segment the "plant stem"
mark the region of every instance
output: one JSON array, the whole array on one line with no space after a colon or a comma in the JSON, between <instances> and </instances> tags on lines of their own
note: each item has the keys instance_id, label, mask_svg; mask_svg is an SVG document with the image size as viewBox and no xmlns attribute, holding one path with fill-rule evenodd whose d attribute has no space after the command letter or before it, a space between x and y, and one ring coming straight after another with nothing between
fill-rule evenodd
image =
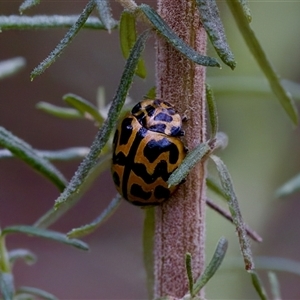
<instances>
[{"instance_id":1,"label":"plant stem","mask_svg":"<svg viewBox=\"0 0 300 300\"><path fill-rule=\"evenodd\" d=\"M205 165L199 162L189 174L185 183L181 185L176 193L164 204L156 208L155 249L154 253L155 259L155 273L154 294L156 298L168 295L177 298L181 298L188 292L188 282L185 267L185 256L188 251L193 258L193 273L195 279L204 271L205 221ZM191 150L201 143L205 141L205 68L191 62L184 57L162 38L157 38L157 46L156 77L157 97L173 104L180 113L186 116L188 120L184 126L185 134L184 141L187 147ZM182 39L197 51L204 55L206 51L206 33L200 23L197 9L193 0L158 0L158 13Z\"/></svg>"}]
</instances>

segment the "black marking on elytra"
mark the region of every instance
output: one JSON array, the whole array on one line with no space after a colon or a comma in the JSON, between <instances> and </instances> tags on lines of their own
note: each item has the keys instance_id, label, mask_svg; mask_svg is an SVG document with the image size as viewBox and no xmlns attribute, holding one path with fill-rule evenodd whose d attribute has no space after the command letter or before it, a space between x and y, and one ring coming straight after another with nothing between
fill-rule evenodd
<instances>
[{"instance_id":1,"label":"black marking on elytra","mask_svg":"<svg viewBox=\"0 0 300 300\"><path fill-rule=\"evenodd\" d=\"M165 152L169 152L169 162L174 165L177 161L179 157L179 152L177 147L174 143L170 142L167 138L164 138L160 140L150 140L145 147L143 153L150 163L153 163L158 157L161 153Z\"/></svg>"},{"instance_id":2,"label":"black marking on elytra","mask_svg":"<svg viewBox=\"0 0 300 300\"><path fill-rule=\"evenodd\" d=\"M176 112L174 108L172 107L171 107L167 109L168 113L168 114L172 115L176 114Z\"/></svg>"},{"instance_id":3,"label":"black marking on elytra","mask_svg":"<svg viewBox=\"0 0 300 300\"><path fill-rule=\"evenodd\" d=\"M142 111L141 111L136 115L135 116L136 118L139 123L144 127L147 127L145 126L147 121L145 113Z\"/></svg>"},{"instance_id":4,"label":"black marking on elytra","mask_svg":"<svg viewBox=\"0 0 300 300\"><path fill-rule=\"evenodd\" d=\"M122 194L125 199L127 199L128 195L127 191L129 178L131 170L132 170L132 166L134 163L135 156L140 143L144 138L147 133L147 129L143 127L141 127L137 132L134 139L133 143L131 145L130 150L128 154L122 161L123 164L124 162L124 169L122 181ZM122 131L122 133L126 134L128 133ZM117 154L119 155L120 153L120 156L122 152L121 152Z\"/></svg>"},{"instance_id":5,"label":"black marking on elytra","mask_svg":"<svg viewBox=\"0 0 300 300\"><path fill-rule=\"evenodd\" d=\"M121 166L125 166L127 158L124 153L120 151L120 153L119 151L116 155L114 152L113 159L113 164L116 164Z\"/></svg>"},{"instance_id":6,"label":"black marking on elytra","mask_svg":"<svg viewBox=\"0 0 300 300\"><path fill-rule=\"evenodd\" d=\"M115 171L112 176L113 178L113 180L116 186L120 187L120 177L119 176Z\"/></svg>"},{"instance_id":7,"label":"black marking on elytra","mask_svg":"<svg viewBox=\"0 0 300 300\"><path fill-rule=\"evenodd\" d=\"M154 191L154 195L156 199L165 199L169 197L170 195L170 190L162 186L158 185L155 189Z\"/></svg>"},{"instance_id":8,"label":"black marking on elytra","mask_svg":"<svg viewBox=\"0 0 300 300\"><path fill-rule=\"evenodd\" d=\"M126 145L128 142L132 134L133 130L132 123L133 119L129 117L127 117L122 121L121 128L121 133L119 143L121 145Z\"/></svg>"},{"instance_id":9,"label":"black marking on elytra","mask_svg":"<svg viewBox=\"0 0 300 300\"><path fill-rule=\"evenodd\" d=\"M151 126L148 128L149 130L154 132L165 133L166 125L161 123L160 124L156 124Z\"/></svg>"},{"instance_id":10,"label":"black marking on elytra","mask_svg":"<svg viewBox=\"0 0 300 300\"><path fill-rule=\"evenodd\" d=\"M163 102L166 103L168 102L165 102L159 99L155 99L153 102L154 105L159 106L161 106L159 105Z\"/></svg>"},{"instance_id":11,"label":"black marking on elytra","mask_svg":"<svg viewBox=\"0 0 300 300\"><path fill-rule=\"evenodd\" d=\"M156 109L153 105L147 105L145 108L146 111L148 116L151 117L152 117Z\"/></svg>"},{"instance_id":12,"label":"black marking on elytra","mask_svg":"<svg viewBox=\"0 0 300 300\"><path fill-rule=\"evenodd\" d=\"M173 126L170 131L170 135L173 136L183 136L185 134L183 130L182 131L180 126L175 127L177 126Z\"/></svg>"},{"instance_id":13,"label":"black marking on elytra","mask_svg":"<svg viewBox=\"0 0 300 300\"><path fill-rule=\"evenodd\" d=\"M131 188L130 189L130 194L136 197L140 198L144 200L146 200L150 199L150 198L152 194L151 190L150 192L145 192L140 185L136 184L132 184Z\"/></svg>"},{"instance_id":14,"label":"black marking on elytra","mask_svg":"<svg viewBox=\"0 0 300 300\"><path fill-rule=\"evenodd\" d=\"M158 178L162 178L166 182L171 174L172 173L168 173L168 165L166 161L160 161L156 166L154 170L153 174L149 174L145 165L141 163L134 163L132 166L132 171L139 177L143 178L144 182L147 184L151 184L155 182Z\"/></svg>"},{"instance_id":15,"label":"black marking on elytra","mask_svg":"<svg viewBox=\"0 0 300 300\"><path fill-rule=\"evenodd\" d=\"M160 121L167 122L169 123L173 121L173 118L169 115L165 113L161 112L157 114L154 118L155 121Z\"/></svg>"},{"instance_id":16,"label":"black marking on elytra","mask_svg":"<svg viewBox=\"0 0 300 300\"><path fill-rule=\"evenodd\" d=\"M138 103L132 108L131 113L134 114L138 113L141 109L141 103L140 102Z\"/></svg>"}]
</instances>

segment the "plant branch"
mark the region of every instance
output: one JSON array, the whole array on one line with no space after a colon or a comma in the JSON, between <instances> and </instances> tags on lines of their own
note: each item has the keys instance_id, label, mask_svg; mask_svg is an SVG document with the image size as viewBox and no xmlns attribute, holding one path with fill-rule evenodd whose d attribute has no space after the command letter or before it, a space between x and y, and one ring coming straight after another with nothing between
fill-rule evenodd
<instances>
[{"instance_id":1,"label":"plant branch","mask_svg":"<svg viewBox=\"0 0 300 300\"><path fill-rule=\"evenodd\" d=\"M154 296L156 298L168 295L175 298L182 298L188 290L184 258L187 252L191 253L193 260L193 277L198 278L205 268L204 255L205 229L205 172L204 163L200 161L190 173L185 183L179 187L178 191L164 204L156 208L155 249L154 253L155 259L154 265L155 271ZM157 60L156 64L157 80L157 97L173 104L180 113L187 116L188 121L184 127L186 133L185 140L187 147L191 150L201 143L205 142L205 68L195 64L183 56L162 38L157 38ZM158 0L158 13L174 32L186 43L201 55L205 55L206 49L206 34L200 23L197 8L194 1L178 0Z\"/></svg>"}]
</instances>

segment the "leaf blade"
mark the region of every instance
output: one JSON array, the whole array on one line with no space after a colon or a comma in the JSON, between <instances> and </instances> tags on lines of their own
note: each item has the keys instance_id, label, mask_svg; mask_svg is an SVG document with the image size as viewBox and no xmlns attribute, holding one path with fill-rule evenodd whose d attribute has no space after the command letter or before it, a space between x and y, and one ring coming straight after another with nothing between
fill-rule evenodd
<instances>
[{"instance_id":1,"label":"leaf blade","mask_svg":"<svg viewBox=\"0 0 300 300\"><path fill-rule=\"evenodd\" d=\"M281 105L287 114L294 124L298 124L298 112L295 105L294 101L289 92L285 90L278 75L272 65L267 56L250 25L247 18L244 13L243 7L239 0L227 0L227 3L232 12L233 15L242 35L252 54L256 60L262 71L265 75L269 82L269 84L274 93L277 97Z\"/></svg>"},{"instance_id":2,"label":"leaf blade","mask_svg":"<svg viewBox=\"0 0 300 300\"><path fill-rule=\"evenodd\" d=\"M127 11L124 11L121 16L121 18L119 28L119 34L120 42L122 53L125 59L129 58L130 51L136 41L137 36L136 25L136 21L135 16L131 13ZM141 57L138 62L137 68L135 74L144 79L146 76L146 69L144 60Z\"/></svg>"},{"instance_id":3,"label":"leaf blade","mask_svg":"<svg viewBox=\"0 0 300 300\"><path fill-rule=\"evenodd\" d=\"M101 125L104 121L104 119L97 109L97 107L90 102L86 100L81 97L71 93L70 93L63 96L63 99L68 105L72 106L76 109L82 114L86 113L92 116L94 120L100 124Z\"/></svg>"},{"instance_id":4,"label":"leaf blade","mask_svg":"<svg viewBox=\"0 0 300 300\"><path fill-rule=\"evenodd\" d=\"M194 295L198 294L199 292L207 283L213 276L219 268L226 254L227 248L228 248L228 244L227 240L223 237L222 236L218 242L216 249L211 260L208 265L205 269L202 275L198 278L193 287L193 291Z\"/></svg>"},{"instance_id":5,"label":"leaf blade","mask_svg":"<svg viewBox=\"0 0 300 300\"><path fill-rule=\"evenodd\" d=\"M83 115L75 109L57 106L47 102L41 101L36 104L36 108L46 113L56 117L67 119L82 119L83 117Z\"/></svg>"},{"instance_id":6,"label":"leaf blade","mask_svg":"<svg viewBox=\"0 0 300 300\"><path fill-rule=\"evenodd\" d=\"M140 4L139 8L145 15L155 28L166 40L168 42L188 59L200 65L207 66L216 67L220 67L220 65L216 59L206 56L200 54L192 48L185 43L182 39L178 37L160 16L156 12L156 11L149 6L145 4Z\"/></svg>"},{"instance_id":7,"label":"leaf blade","mask_svg":"<svg viewBox=\"0 0 300 300\"><path fill-rule=\"evenodd\" d=\"M254 264L252 256L252 253L249 242L247 238L247 234L244 222L241 213L236 195L234 189L231 177L226 166L220 158L212 154L210 157L212 159L216 166L219 176L228 204L236 229L239 239L240 246L241 252L243 256L245 267L247 271L254 269Z\"/></svg>"},{"instance_id":8,"label":"leaf blade","mask_svg":"<svg viewBox=\"0 0 300 300\"><path fill-rule=\"evenodd\" d=\"M38 172L43 175L54 184L60 189L58 190L63 190L68 181L64 177L57 168L48 161L37 154L35 150L28 144L8 131L4 128L0 126L0 145L9 150L16 156L18 157Z\"/></svg>"},{"instance_id":9,"label":"leaf blade","mask_svg":"<svg viewBox=\"0 0 300 300\"><path fill-rule=\"evenodd\" d=\"M232 70L236 67L236 63L232 52L227 42L224 28L221 20L219 15L219 11L215 0L208 0L210 1L202 0L196 0L197 5L202 23L207 33L209 38L215 49L217 53L224 63L229 66Z\"/></svg>"},{"instance_id":10,"label":"leaf blade","mask_svg":"<svg viewBox=\"0 0 300 300\"><path fill-rule=\"evenodd\" d=\"M32 80L37 76L43 73L47 68L51 66L58 57L62 54L63 50L67 47L77 34L86 21L93 10L95 6L95 5L94 1L89 1L76 22L69 30L64 37L57 45L54 50L50 53L46 59L44 60L36 67L34 69L31 73L31 80Z\"/></svg>"},{"instance_id":11,"label":"leaf blade","mask_svg":"<svg viewBox=\"0 0 300 300\"><path fill-rule=\"evenodd\" d=\"M70 239L64 234L55 231L38 228L34 226L22 225L14 225L16 226L11 226L7 227L2 230L2 235L5 235L15 233L24 233L28 235L33 236L40 237L53 240L64 244L70 245L81 250L89 250L89 248L87 244L79 240L75 239Z\"/></svg>"}]
</instances>

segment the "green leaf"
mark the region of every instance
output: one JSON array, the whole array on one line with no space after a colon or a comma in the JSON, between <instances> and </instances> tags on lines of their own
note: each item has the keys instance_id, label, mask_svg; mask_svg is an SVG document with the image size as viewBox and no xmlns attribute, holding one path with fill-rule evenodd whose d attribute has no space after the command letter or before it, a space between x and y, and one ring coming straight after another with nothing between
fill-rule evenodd
<instances>
[{"instance_id":1,"label":"green leaf","mask_svg":"<svg viewBox=\"0 0 300 300\"><path fill-rule=\"evenodd\" d=\"M248 5L248 0L239 0L243 9L244 14L246 17L249 23L251 23L252 19L252 17L250 9Z\"/></svg>"},{"instance_id":2,"label":"green leaf","mask_svg":"<svg viewBox=\"0 0 300 300\"><path fill-rule=\"evenodd\" d=\"M120 22L119 28L119 32L120 42L122 53L126 60L129 56L130 52L136 41L137 37L136 25L136 21L135 16L131 13L127 11L123 11ZM135 72L139 77L144 78L146 77L146 69L144 60L141 57L138 62L137 68Z\"/></svg>"},{"instance_id":3,"label":"green leaf","mask_svg":"<svg viewBox=\"0 0 300 300\"><path fill-rule=\"evenodd\" d=\"M41 157L51 161L68 161L76 159L84 158L88 153L90 148L86 147L71 147L73 148L68 148L66 149L49 151L47 150L35 150L36 153ZM10 151L6 149L2 149L1 151L0 149L0 159L5 158L14 157L14 156Z\"/></svg>"},{"instance_id":4,"label":"green leaf","mask_svg":"<svg viewBox=\"0 0 300 300\"><path fill-rule=\"evenodd\" d=\"M211 147L210 147L208 142L204 143L202 143L194 149L188 153L184 160L183 161L180 165L171 175L168 180L168 186L175 186L179 184L182 180L184 180L192 168L207 154L211 151Z\"/></svg>"},{"instance_id":5,"label":"green leaf","mask_svg":"<svg viewBox=\"0 0 300 300\"><path fill-rule=\"evenodd\" d=\"M2 234L3 235L5 235L13 233L24 233L31 236L41 237L44 238L49 239L75 247L81 250L89 250L89 248L87 244L79 240L75 239L70 239L64 234L55 231L38 228L33 226L21 225L17 225L15 226L10 226L3 229Z\"/></svg>"},{"instance_id":6,"label":"green leaf","mask_svg":"<svg viewBox=\"0 0 300 300\"><path fill-rule=\"evenodd\" d=\"M48 292L45 291L37 288L24 286L22 286L18 288L16 292L17 295L22 294L27 294L39 297L39 298L49 300L58 300L58 298Z\"/></svg>"},{"instance_id":7,"label":"green leaf","mask_svg":"<svg viewBox=\"0 0 300 300\"><path fill-rule=\"evenodd\" d=\"M155 208L153 207L148 207L150 208L145 208L145 216L143 230L143 256L144 266L146 271L147 281L148 299L154 299L153 291L154 277L154 243L155 221Z\"/></svg>"},{"instance_id":8,"label":"green leaf","mask_svg":"<svg viewBox=\"0 0 300 300\"><path fill-rule=\"evenodd\" d=\"M192 268L192 257L190 253L186 253L185 260L185 264L188 280L189 292L192 300L195 296L193 288L194 286L194 282Z\"/></svg>"},{"instance_id":9,"label":"green leaf","mask_svg":"<svg viewBox=\"0 0 300 300\"><path fill-rule=\"evenodd\" d=\"M100 19L105 27L107 29L110 34L111 30L112 29L113 29L117 23L113 18L111 14L111 8L108 0L95 0Z\"/></svg>"},{"instance_id":10,"label":"green leaf","mask_svg":"<svg viewBox=\"0 0 300 300\"><path fill-rule=\"evenodd\" d=\"M14 58L9 59L2 61L0 61L0 80L11 76L15 74L25 67L26 63L25 59L22 57L16 57Z\"/></svg>"},{"instance_id":11,"label":"green leaf","mask_svg":"<svg viewBox=\"0 0 300 300\"><path fill-rule=\"evenodd\" d=\"M70 93L63 96L63 100L69 105L72 106L79 111L83 115L87 113L87 114L91 115L93 119L101 125L104 121L104 119L100 113L99 112L96 106L81 97Z\"/></svg>"},{"instance_id":12,"label":"green leaf","mask_svg":"<svg viewBox=\"0 0 300 300\"><path fill-rule=\"evenodd\" d=\"M166 40L168 42L188 59L200 65L214 67L220 67L219 62L214 58L202 55L189 46L179 37L172 30L162 18L158 15L156 11L149 6L145 4L140 4L139 8L145 15L150 22L151 22L154 27Z\"/></svg>"},{"instance_id":13,"label":"green leaf","mask_svg":"<svg viewBox=\"0 0 300 300\"><path fill-rule=\"evenodd\" d=\"M1 269L0 272L0 290L4 300L12 300L15 292L14 287L14 279L12 274L11 273L1 272Z\"/></svg>"},{"instance_id":14,"label":"green leaf","mask_svg":"<svg viewBox=\"0 0 300 300\"><path fill-rule=\"evenodd\" d=\"M225 195L228 202L229 209L233 219L239 239L240 246L243 257L244 258L245 268L248 271L254 269L254 264L253 262L251 249L247 238L247 234L240 210L238 202L233 186L232 180L227 168L221 159L215 155L211 155L210 158L212 159L216 166Z\"/></svg>"},{"instance_id":15,"label":"green leaf","mask_svg":"<svg viewBox=\"0 0 300 300\"><path fill-rule=\"evenodd\" d=\"M28 29L38 29L61 28L69 28L73 26L76 22L80 16L78 15L57 15L47 16L43 15L27 16L11 15L9 16L0 16L0 28L2 31L5 30L17 29L21 30ZM89 17L83 25L82 27L88 29L96 29L101 30L105 29L104 25L100 22L99 18L93 17ZM114 28L118 27L116 25Z\"/></svg>"},{"instance_id":16,"label":"green leaf","mask_svg":"<svg viewBox=\"0 0 300 300\"><path fill-rule=\"evenodd\" d=\"M295 105L290 93L285 90L278 75L274 69L266 54L263 49L250 25L248 20L244 13L243 8L239 0L227 0L227 4L231 10L234 17L243 36L245 41L260 67L264 73L269 82L271 88L279 100L282 106L295 125L298 121L298 112Z\"/></svg>"},{"instance_id":17,"label":"green leaf","mask_svg":"<svg viewBox=\"0 0 300 300\"><path fill-rule=\"evenodd\" d=\"M36 255L32 252L26 249L17 249L9 251L8 256L9 254L9 261L11 265L15 263L17 261L15 260L20 260L20 259L24 261L29 265L33 264L35 263L37 259Z\"/></svg>"},{"instance_id":18,"label":"green leaf","mask_svg":"<svg viewBox=\"0 0 300 300\"><path fill-rule=\"evenodd\" d=\"M268 299L265 288L264 287L261 280L260 279L257 273L253 270L249 271L250 275L251 275L252 283L255 289L262 300L266 300Z\"/></svg>"},{"instance_id":19,"label":"green leaf","mask_svg":"<svg viewBox=\"0 0 300 300\"><path fill-rule=\"evenodd\" d=\"M133 47L124 69L118 89L110 107L107 118L98 132L91 146L91 149L89 153L80 165L77 171L62 194L57 198L55 205L55 209L59 208L65 201L72 202L72 198L76 198L80 188L86 179L90 171L96 164L101 151L107 142L110 136L112 130L115 126L119 115L123 106L129 89L131 85L137 64L145 45L147 39L149 35L149 31L146 31L140 35L134 47Z\"/></svg>"},{"instance_id":20,"label":"green leaf","mask_svg":"<svg viewBox=\"0 0 300 300\"><path fill-rule=\"evenodd\" d=\"M214 47L217 53L224 63L228 65L232 70L236 67L236 64L233 53L231 51L226 39L225 31L221 20L219 15L219 11L215 0L196 0L197 6L200 14L200 18L202 22L202 24L206 31L210 40Z\"/></svg>"},{"instance_id":21,"label":"green leaf","mask_svg":"<svg viewBox=\"0 0 300 300\"><path fill-rule=\"evenodd\" d=\"M154 85L153 87L149 89L147 93L143 98L146 99L156 99L156 88Z\"/></svg>"},{"instance_id":22,"label":"green leaf","mask_svg":"<svg viewBox=\"0 0 300 300\"><path fill-rule=\"evenodd\" d=\"M121 203L122 196L118 194L111 202L108 206L108 207L101 213L102 214L89 224L73 229L69 232L67 234L68 238L76 238L84 236L89 234L93 232L101 225L114 213Z\"/></svg>"},{"instance_id":23,"label":"green leaf","mask_svg":"<svg viewBox=\"0 0 300 300\"><path fill-rule=\"evenodd\" d=\"M208 84L206 84L206 98L208 106L208 110L211 127L211 139L214 139L218 131L219 124L218 123L218 116L216 104L212 90Z\"/></svg>"},{"instance_id":24,"label":"green leaf","mask_svg":"<svg viewBox=\"0 0 300 300\"><path fill-rule=\"evenodd\" d=\"M78 19L75 24L74 24L55 48L49 55L45 60L44 60L35 68L34 69L31 74L31 80L32 80L38 75L42 74L45 70L46 68L50 67L53 62L61 55L63 51L71 42L82 27L95 7L95 2L92 0L90 0L80 15Z\"/></svg>"},{"instance_id":25,"label":"green leaf","mask_svg":"<svg viewBox=\"0 0 300 300\"><path fill-rule=\"evenodd\" d=\"M24 11L40 3L40 0L26 0L20 5L19 10L20 14L23 14Z\"/></svg>"},{"instance_id":26,"label":"green leaf","mask_svg":"<svg viewBox=\"0 0 300 300\"><path fill-rule=\"evenodd\" d=\"M72 108L67 108L58 106L45 102L42 101L36 104L36 108L47 113L56 117L67 119L82 119L84 115L77 110Z\"/></svg>"},{"instance_id":27,"label":"green leaf","mask_svg":"<svg viewBox=\"0 0 300 300\"><path fill-rule=\"evenodd\" d=\"M266 270L270 271L270 270L278 272L286 272L295 275L300 276L300 262L296 260L288 259L283 257L269 256L256 256L255 258L256 264L258 269Z\"/></svg>"},{"instance_id":28,"label":"green leaf","mask_svg":"<svg viewBox=\"0 0 300 300\"><path fill-rule=\"evenodd\" d=\"M275 273L273 272L268 272L268 276L271 288L272 298L273 299L283 299L280 292L280 285L277 277Z\"/></svg>"},{"instance_id":29,"label":"green leaf","mask_svg":"<svg viewBox=\"0 0 300 300\"><path fill-rule=\"evenodd\" d=\"M222 236L218 242L216 249L211 260L208 265L205 269L203 273L198 279L195 283L193 287L193 294L195 295L199 293L199 292L207 283L213 276L220 266L225 256L228 247L228 243L226 239Z\"/></svg>"},{"instance_id":30,"label":"green leaf","mask_svg":"<svg viewBox=\"0 0 300 300\"><path fill-rule=\"evenodd\" d=\"M277 198L288 196L300 190L300 174L296 175L296 176L289 180L285 183L279 188L277 190L275 194Z\"/></svg>"},{"instance_id":31,"label":"green leaf","mask_svg":"<svg viewBox=\"0 0 300 300\"><path fill-rule=\"evenodd\" d=\"M9 150L16 156L18 157L38 172L43 175L49 180L53 183L61 190L63 190L68 181L64 177L50 162L38 155L32 147L24 141L19 138L15 136L4 128L0 126L0 145Z\"/></svg>"}]
</instances>

